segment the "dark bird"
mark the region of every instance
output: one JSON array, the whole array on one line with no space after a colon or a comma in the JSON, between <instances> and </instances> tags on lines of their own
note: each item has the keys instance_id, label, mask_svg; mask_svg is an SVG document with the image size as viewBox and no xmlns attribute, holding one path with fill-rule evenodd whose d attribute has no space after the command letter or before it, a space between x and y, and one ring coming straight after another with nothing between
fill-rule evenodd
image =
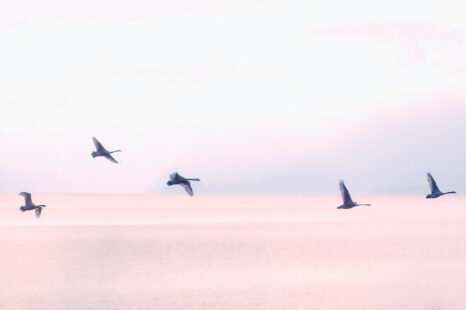
<instances>
[{"instance_id":1,"label":"dark bird","mask_svg":"<svg viewBox=\"0 0 466 310\"><path fill-rule=\"evenodd\" d=\"M372 206L369 204L359 204L355 202L353 202L349 193L342 179L339 182L339 185L343 201L343 205L340 206L336 209L348 209L352 208L356 206Z\"/></svg>"},{"instance_id":2,"label":"dark bird","mask_svg":"<svg viewBox=\"0 0 466 310\"><path fill-rule=\"evenodd\" d=\"M428 199L431 198L435 198L439 197L443 195L450 194L456 194L456 192L454 191L446 192L444 193L440 191L434 179L431 174L432 173L427 173L427 178L431 192L431 194L429 194L425 197Z\"/></svg>"},{"instance_id":3,"label":"dark bird","mask_svg":"<svg viewBox=\"0 0 466 310\"><path fill-rule=\"evenodd\" d=\"M200 181L200 179L196 178L185 178L181 176L176 172L175 172L171 174L170 175L170 179L167 183L168 186L177 185L181 185L186 191L190 196L193 196L193 191L191 185L189 181Z\"/></svg>"},{"instance_id":4,"label":"dark bird","mask_svg":"<svg viewBox=\"0 0 466 310\"><path fill-rule=\"evenodd\" d=\"M19 195L23 196L25 199L25 205L20 207L20 210L23 212L30 210L35 210L35 214L37 218L40 218L43 206L44 207L46 207L46 205L36 205L33 203L32 202L31 198L31 194L26 192L21 192Z\"/></svg>"},{"instance_id":5,"label":"dark bird","mask_svg":"<svg viewBox=\"0 0 466 310\"><path fill-rule=\"evenodd\" d=\"M121 150L110 151L106 150L102 144L94 137L93 136L93 141L96 148L96 151L92 152L91 154L93 158L97 157L102 156L115 163L119 163L110 155L113 153L117 152L121 152Z\"/></svg>"}]
</instances>

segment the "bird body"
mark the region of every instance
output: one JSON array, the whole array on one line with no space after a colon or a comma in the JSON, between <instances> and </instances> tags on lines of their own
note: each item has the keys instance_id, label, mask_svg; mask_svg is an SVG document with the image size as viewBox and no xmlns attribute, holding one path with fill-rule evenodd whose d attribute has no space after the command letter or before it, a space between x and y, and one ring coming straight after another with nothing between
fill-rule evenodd
<instances>
[{"instance_id":1,"label":"bird body","mask_svg":"<svg viewBox=\"0 0 466 310\"><path fill-rule=\"evenodd\" d=\"M181 176L176 172L170 174L170 179L167 183L168 186L177 185L179 185L183 187L188 194L188 195L193 196L193 191L191 185L189 181L200 181L200 179L196 178L185 178Z\"/></svg>"},{"instance_id":2,"label":"bird body","mask_svg":"<svg viewBox=\"0 0 466 310\"><path fill-rule=\"evenodd\" d=\"M456 194L456 192L455 191L445 192L441 192L438 187L434 179L431 174L432 173L427 173L427 177L431 193L426 196L427 199L436 198L448 194Z\"/></svg>"},{"instance_id":3,"label":"bird body","mask_svg":"<svg viewBox=\"0 0 466 310\"><path fill-rule=\"evenodd\" d=\"M336 208L339 209L348 209L352 208L356 206L370 206L370 204L357 204L359 203L353 201L345 185L343 180L340 180L339 184L340 190L342 196L343 204Z\"/></svg>"},{"instance_id":4,"label":"bird body","mask_svg":"<svg viewBox=\"0 0 466 310\"><path fill-rule=\"evenodd\" d=\"M31 210L35 210L35 214L37 218L41 218L40 217L42 210L43 207L46 207L46 205L36 205L32 202L31 195L30 193L25 192L21 192L19 195L23 196L25 199L25 205L20 207L20 210L23 212Z\"/></svg>"},{"instance_id":5,"label":"bird body","mask_svg":"<svg viewBox=\"0 0 466 310\"><path fill-rule=\"evenodd\" d=\"M121 150L110 151L106 150L104 146L94 137L93 136L93 141L96 148L96 151L94 151L90 154L93 158L101 156L106 158L111 161L115 163L119 163L110 155L113 153L117 152L121 152Z\"/></svg>"}]
</instances>

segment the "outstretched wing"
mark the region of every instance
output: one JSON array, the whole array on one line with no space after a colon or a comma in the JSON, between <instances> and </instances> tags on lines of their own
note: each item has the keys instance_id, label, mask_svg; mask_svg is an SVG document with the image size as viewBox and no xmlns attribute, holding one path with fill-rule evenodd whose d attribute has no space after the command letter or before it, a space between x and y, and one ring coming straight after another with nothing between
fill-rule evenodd
<instances>
[{"instance_id":1,"label":"outstretched wing","mask_svg":"<svg viewBox=\"0 0 466 310\"><path fill-rule=\"evenodd\" d=\"M343 181L344 180L340 180L339 185L342 197L343 203L346 204L353 203L353 202L349 193Z\"/></svg>"},{"instance_id":2,"label":"outstretched wing","mask_svg":"<svg viewBox=\"0 0 466 310\"><path fill-rule=\"evenodd\" d=\"M434 179L431 174L432 173L427 173L427 177L431 192L431 193L440 192L440 191Z\"/></svg>"},{"instance_id":3,"label":"outstretched wing","mask_svg":"<svg viewBox=\"0 0 466 310\"><path fill-rule=\"evenodd\" d=\"M37 207L35 210L35 212L36 218L40 218L42 209L42 207Z\"/></svg>"},{"instance_id":4,"label":"outstretched wing","mask_svg":"<svg viewBox=\"0 0 466 310\"><path fill-rule=\"evenodd\" d=\"M119 162L115 160L110 154L107 154L103 156L114 163L118 163Z\"/></svg>"},{"instance_id":5,"label":"outstretched wing","mask_svg":"<svg viewBox=\"0 0 466 310\"><path fill-rule=\"evenodd\" d=\"M108 152L98 140L94 137L93 136L93 141L97 151L100 152Z\"/></svg>"},{"instance_id":6,"label":"outstretched wing","mask_svg":"<svg viewBox=\"0 0 466 310\"><path fill-rule=\"evenodd\" d=\"M176 172L175 172L171 174L170 175L170 180L174 182L175 183L180 183L186 181L187 181L187 179L183 177Z\"/></svg>"},{"instance_id":7,"label":"outstretched wing","mask_svg":"<svg viewBox=\"0 0 466 310\"><path fill-rule=\"evenodd\" d=\"M187 182L180 183L180 184L186 191L190 196L193 196L193 191L191 185L189 181L185 181Z\"/></svg>"},{"instance_id":8,"label":"outstretched wing","mask_svg":"<svg viewBox=\"0 0 466 310\"><path fill-rule=\"evenodd\" d=\"M20 195L22 195L25 199L25 205L27 206L32 204L31 194L26 192L21 192Z\"/></svg>"},{"instance_id":9,"label":"outstretched wing","mask_svg":"<svg viewBox=\"0 0 466 310\"><path fill-rule=\"evenodd\" d=\"M176 172L172 173L171 173L169 177L171 178L169 179L173 181L178 177L178 173Z\"/></svg>"}]
</instances>

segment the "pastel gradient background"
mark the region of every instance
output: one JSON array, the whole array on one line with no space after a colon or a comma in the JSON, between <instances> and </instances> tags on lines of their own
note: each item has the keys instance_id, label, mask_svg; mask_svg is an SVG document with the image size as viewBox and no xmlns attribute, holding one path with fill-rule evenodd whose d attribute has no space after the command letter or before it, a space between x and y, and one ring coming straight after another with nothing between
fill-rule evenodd
<instances>
[{"instance_id":1,"label":"pastel gradient background","mask_svg":"<svg viewBox=\"0 0 466 310\"><path fill-rule=\"evenodd\" d=\"M363 310L367 309L466 310L466 196L466 143L466 5L463 1L336 1L154 0L115 1L1 0L0 13L0 310L61 309L170 310ZM166 187L167 176L173 171L203 180L193 184L195 196L190 198L181 187ZM102 158L91 159L93 135L110 150L121 149L118 166ZM341 203L337 180L344 179L355 201L373 204L348 210L336 210ZM20 212L21 191L31 191L34 203L47 205L38 221L32 212ZM433 174L442 190L456 190L459 194L428 200L427 170Z\"/></svg>"},{"instance_id":2,"label":"pastel gradient background","mask_svg":"<svg viewBox=\"0 0 466 310\"><path fill-rule=\"evenodd\" d=\"M197 193L335 193L338 179L344 178L350 187L369 194L424 193L427 189L424 173L430 170L443 189L466 190L464 159L466 155L466 6L463 1L445 1L440 4L421 1L291 1L78 1L7 1L0 11L0 141L2 148L0 159L0 192L95 193L149 193L166 192L165 180L172 171L203 179L196 187ZM92 136L98 137L109 149L121 148L124 152L116 154L121 163L118 167L102 159L91 159Z\"/></svg>"}]
</instances>

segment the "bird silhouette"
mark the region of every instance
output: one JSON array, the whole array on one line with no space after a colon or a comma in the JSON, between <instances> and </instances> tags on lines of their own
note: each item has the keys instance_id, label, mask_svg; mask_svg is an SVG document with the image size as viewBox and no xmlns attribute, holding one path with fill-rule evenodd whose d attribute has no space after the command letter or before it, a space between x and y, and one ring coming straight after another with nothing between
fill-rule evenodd
<instances>
[{"instance_id":1,"label":"bird silhouette","mask_svg":"<svg viewBox=\"0 0 466 310\"><path fill-rule=\"evenodd\" d=\"M189 181L200 181L200 179L196 178L185 178L181 176L176 172L175 172L171 174L170 175L170 179L167 183L168 186L177 185L181 185L186 191L190 196L193 196L193 191L191 185Z\"/></svg>"},{"instance_id":2,"label":"bird silhouette","mask_svg":"<svg viewBox=\"0 0 466 310\"><path fill-rule=\"evenodd\" d=\"M114 159L111 155L113 153L117 152L121 152L121 150L110 151L106 150L104 146L94 137L93 136L93 141L96 148L96 151L92 152L91 155L93 158L101 156L106 158L114 163L118 163L118 161Z\"/></svg>"},{"instance_id":3,"label":"bird silhouette","mask_svg":"<svg viewBox=\"0 0 466 310\"><path fill-rule=\"evenodd\" d=\"M25 205L20 207L20 210L23 212L30 210L35 210L35 214L37 218L40 218L43 206L44 207L46 207L46 205L36 205L32 202L31 198L31 194L26 192L22 192L18 194L22 196L25 198Z\"/></svg>"},{"instance_id":4,"label":"bird silhouette","mask_svg":"<svg viewBox=\"0 0 466 310\"><path fill-rule=\"evenodd\" d=\"M428 172L427 174L427 178L431 192L431 194L429 194L425 197L428 199L435 198L448 194L456 194L456 192L455 191L445 192L445 193L440 191L434 179L431 174L431 173Z\"/></svg>"},{"instance_id":5,"label":"bird silhouette","mask_svg":"<svg viewBox=\"0 0 466 310\"><path fill-rule=\"evenodd\" d=\"M342 196L343 204L338 207L337 209L348 209L352 208L356 206L372 206L369 204L359 204L353 201L345 185L343 180L340 180L339 183L340 191Z\"/></svg>"}]
</instances>

